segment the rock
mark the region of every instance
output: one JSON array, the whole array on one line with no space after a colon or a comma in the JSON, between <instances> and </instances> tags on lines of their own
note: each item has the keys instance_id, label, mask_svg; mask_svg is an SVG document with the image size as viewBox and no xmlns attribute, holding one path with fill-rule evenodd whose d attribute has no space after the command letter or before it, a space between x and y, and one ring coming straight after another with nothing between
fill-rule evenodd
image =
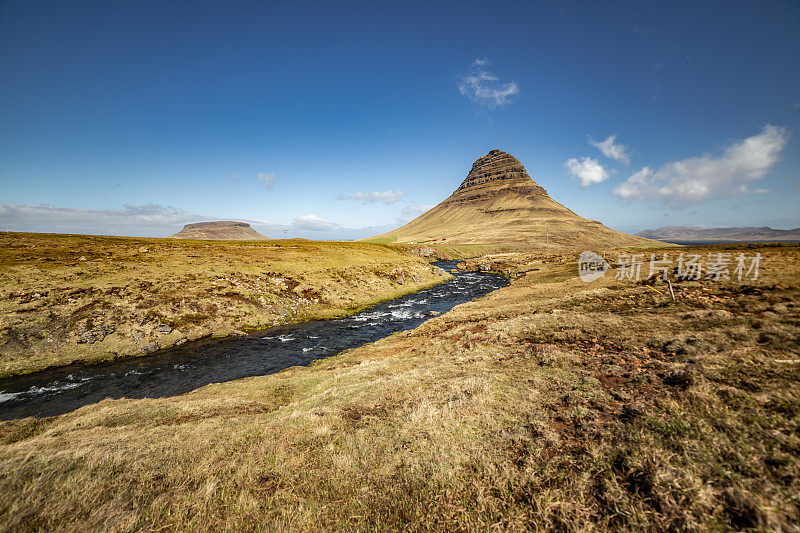
<instances>
[{"instance_id":1,"label":"rock","mask_svg":"<svg viewBox=\"0 0 800 533\"><path fill-rule=\"evenodd\" d=\"M144 338L144 335L140 332L135 332L133 338L135 344L139 344Z\"/></svg>"},{"instance_id":2,"label":"rock","mask_svg":"<svg viewBox=\"0 0 800 533\"><path fill-rule=\"evenodd\" d=\"M106 336L103 331L86 331L88 332L81 333L77 341L78 344L91 344L102 341Z\"/></svg>"},{"instance_id":3,"label":"rock","mask_svg":"<svg viewBox=\"0 0 800 533\"><path fill-rule=\"evenodd\" d=\"M81 256L79 259L79 261L84 262L88 259L84 256Z\"/></svg>"},{"instance_id":4,"label":"rock","mask_svg":"<svg viewBox=\"0 0 800 533\"><path fill-rule=\"evenodd\" d=\"M153 353L159 350L159 346L158 343L154 342L150 342L143 345L142 348L145 354L148 354Z\"/></svg>"},{"instance_id":5,"label":"rock","mask_svg":"<svg viewBox=\"0 0 800 533\"><path fill-rule=\"evenodd\" d=\"M269 281L273 284L280 290L287 290L288 286L286 282L287 281L282 278L269 278Z\"/></svg>"},{"instance_id":6,"label":"rock","mask_svg":"<svg viewBox=\"0 0 800 533\"><path fill-rule=\"evenodd\" d=\"M440 316L441 314L442 313L435 311L431 310L424 313L422 314L425 316L431 316L429 317Z\"/></svg>"},{"instance_id":7,"label":"rock","mask_svg":"<svg viewBox=\"0 0 800 533\"><path fill-rule=\"evenodd\" d=\"M411 253L424 257L429 257L435 255L435 250L427 246L423 246L418 248L413 249Z\"/></svg>"},{"instance_id":8,"label":"rock","mask_svg":"<svg viewBox=\"0 0 800 533\"><path fill-rule=\"evenodd\" d=\"M166 324L159 324L156 329L160 333L165 335L170 333L173 331L172 327Z\"/></svg>"},{"instance_id":9,"label":"rock","mask_svg":"<svg viewBox=\"0 0 800 533\"><path fill-rule=\"evenodd\" d=\"M141 247L139 248L138 249L138 253L147 253L149 252L149 248L145 247Z\"/></svg>"}]
</instances>

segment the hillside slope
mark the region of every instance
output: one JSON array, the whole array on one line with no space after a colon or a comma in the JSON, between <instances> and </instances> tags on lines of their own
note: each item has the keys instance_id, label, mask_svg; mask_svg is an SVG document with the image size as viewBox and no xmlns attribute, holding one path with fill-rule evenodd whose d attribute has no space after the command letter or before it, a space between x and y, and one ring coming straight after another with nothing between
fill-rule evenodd
<instances>
[{"instance_id":1,"label":"hillside slope","mask_svg":"<svg viewBox=\"0 0 800 533\"><path fill-rule=\"evenodd\" d=\"M464 181L447 199L402 227L378 237L389 242L421 242L440 241L469 244L482 243L518 243L537 247L583 249L656 244L652 241L613 230L598 221L583 218L551 198L545 189L533 181L522 164L510 154L495 149L477 160Z\"/></svg>"}]
</instances>

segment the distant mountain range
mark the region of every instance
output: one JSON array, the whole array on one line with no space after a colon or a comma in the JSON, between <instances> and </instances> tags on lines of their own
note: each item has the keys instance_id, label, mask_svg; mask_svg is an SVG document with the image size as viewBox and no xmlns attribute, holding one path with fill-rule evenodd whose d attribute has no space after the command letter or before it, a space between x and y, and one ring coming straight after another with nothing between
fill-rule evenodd
<instances>
[{"instance_id":1,"label":"distant mountain range","mask_svg":"<svg viewBox=\"0 0 800 533\"><path fill-rule=\"evenodd\" d=\"M684 226L669 226L656 229L643 231L635 234L640 237L674 243L699 243L752 242L776 241L789 242L800 242L800 228L786 230L774 229L770 227L742 227L720 228L703 228Z\"/></svg>"},{"instance_id":2,"label":"distant mountain range","mask_svg":"<svg viewBox=\"0 0 800 533\"><path fill-rule=\"evenodd\" d=\"M461 184L448 198L402 227L373 239L384 242L453 243L513 243L536 247L558 249L588 249L655 244L642 238L610 229L598 221L584 218L552 199L544 188L534 182L522 164L513 156L496 148L475 161L470 171Z\"/></svg>"}]
</instances>

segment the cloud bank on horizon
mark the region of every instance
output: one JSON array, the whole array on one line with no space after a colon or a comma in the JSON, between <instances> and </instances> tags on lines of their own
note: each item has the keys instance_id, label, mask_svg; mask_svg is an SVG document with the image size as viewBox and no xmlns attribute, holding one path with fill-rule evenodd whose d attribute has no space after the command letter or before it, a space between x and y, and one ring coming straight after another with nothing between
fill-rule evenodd
<instances>
[{"instance_id":1,"label":"cloud bank on horizon","mask_svg":"<svg viewBox=\"0 0 800 533\"><path fill-rule=\"evenodd\" d=\"M341 201L346 200L355 200L365 204L372 203L381 203L386 205L398 202L406 194L401 190L399 189L395 191L389 190L382 192L378 191L368 192L357 192L353 195L340 195L336 198Z\"/></svg>"},{"instance_id":2,"label":"cloud bank on horizon","mask_svg":"<svg viewBox=\"0 0 800 533\"><path fill-rule=\"evenodd\" d=\"M413 205L403 208L401 212L394 220L399 224L405 224L410 221L422 214L435 207L435 204L428 204L426 205Z\"/></svg>"},{"instance_id":3,"label":"cloud bank on horizon","mask_svg":"<svg viewBox=\"0 0 800 533\"><path fill-rule=\"evenodd\" d=\"M9 204L0 202L0 228L4 230L58 233L87 233L94 234L101 230L105 234L139 236L168 235L176 232L187 223L211 221L215 218L185 212L177 208L152 204L138 206L126 204L120 209L97 210L59 207L48 205Z\"/></svg>"},{"instance_id":4,"label":"cloud bank on horizon","mask_svg":"<svg viewBox=\"0 0 800 533\"><path fill-rule=\"evenodd\" d=\"M367 228L348 228L313 214L303 215L295 218L288 224L275 223L270 220L222 218L190 213L177 208L152 204L138 206L126 204L120 209L101 210L58 207L47 205L11 204L0 202L0 230L27 232L92 234L143 237L166 237L179 231L185 224L221 220L233 220L249 223L253 228L270 237L279 238L286 236L319 239L350 240L367 236ZM381 226L375 228L382 231L393 228Z\"/></svg>"},{"instance_id":5,"label":"cloud bank on horizon","mask_svg":"<svg viewBox=\"0 0 800 533\"><path fill-rule=\"evenodd\" d=\"M340 225L312 214L305 215L295 218L292 222L292 226L297 229L315 231L323 231L341 229Z\"/></svg>"}]
</instances>

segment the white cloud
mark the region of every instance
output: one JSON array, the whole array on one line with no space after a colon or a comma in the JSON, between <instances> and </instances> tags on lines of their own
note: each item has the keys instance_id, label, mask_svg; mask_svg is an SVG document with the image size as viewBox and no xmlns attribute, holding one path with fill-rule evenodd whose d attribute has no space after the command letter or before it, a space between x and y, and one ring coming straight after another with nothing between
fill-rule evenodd
<instances>
[{"instance_id":1,"label":"white cloud","mask_svg":"<svg viewBox=\"0 0 800 533\"><path fill-rule=\"evenodd\" d=\"M707 201L715 198L728 197L745 193L765 193L766 189L751 190L747 184L762 178L776 162L789 137L788 130L767 124L760 133L727 147L720 156L705 155L667 163L655 172L645 166L613 190L614 194L624 200L640 199L658 199L667 204L677 205Z\"/></svg>"},{"instance_id":2,"label":"white cloud","mask_svg":"<svg viewBox=\"0 0 800 533\"><path fill-rule=\"evenodd\" d=\"M387 205L399 201L406 194L401 190L394 191L388 190L383 192L375 191L366 193L364 192L358 192L351 196L338 195L338 200L356 200L365 204L370 203L375 203L380 202Z\"/></svg>"},{"instance_id":3,"label":"white cloud","mask_svg":"<svg viewBox=\"0 0 800 533\"><path fill-rule=\"evenodd\" d=\"M341 229L340 225L329 221L310 213L309 215L304 215L294 219L292 223L292 227L299 230L322 231Z\"/></svg>"},{"instance_id":4,"label":"white cloud","mask_svg":"<svg viewBox=\"0 0 800 533\"><path fill-rule=\"evenodd\" d=\"M397 222L404 224L412 220L418 216L422 214L436 206L432 204L431 205L411 206L405 207L401 212L396 218Z\"/></svg>"},{"instance_id":5,"label":"white cloud","mask_svg":"<svg viewBox=\"0 0 800 533\"><path fill-rule=\"evenodd\" d=\"M580 161L576 158L572 158L565 162L564 165L574 177L579 178L581 182L581 187L585 188L593 184L602 182L609 178L610 174L598 161L589 157L583 157Z\"/></svg>"},{"instance_id":6,"label":"white cloud","mask_svg":"<svg viewBox=\"0 0 800 533\"><path fill-rule=\"evenodd\" d=\"M0 203L0 228L19 231L66 233L80 233L135 236L165 236L179 231L183 225L188 223L215 220L214 218L188 213L176 208L150 204L136 206L125 203L122 209L96 210L58 207L47 205L10 204Z\"/></svg>"},{"instance_id":7,"label":"white cloud","mask_svg":"<svg viewBox=\"0 0 800 533\"><path fill-rule=\"evenodd\" d=\"M600 142L589 139L589 144L594 147L598 148L605 156L611 159L623 162L627 164L629 161L629 155L626 151L626 146L619 144L615 144L616 135L612 135Z\"/></svg>"},{"instance_id":8,"label":"white cloud","mask_svg":"<svg viewBox=\"0 0 800 533\"><path fill-rule=\"evenodd\" d=\"M276 180L275 173L258 173L257 178L262 184L265 188L270 189L272 188Z\"/></svg>"},{"instance_id":9,"label":"white cloud","mask_svg":"<svg viewBox=\"0 0 800 533\"><path fill-rule=\"evenodd\" d=\"M490 61L486 58L477 58L473 63L468 73L460 77L458 84L458 89L461 94L466 96L475 103L491 108L504 106L510 103L512 97L519 93L519 88L516 82L502 83L498 77L484 68Z\"/></svg>"}]
</instances>

